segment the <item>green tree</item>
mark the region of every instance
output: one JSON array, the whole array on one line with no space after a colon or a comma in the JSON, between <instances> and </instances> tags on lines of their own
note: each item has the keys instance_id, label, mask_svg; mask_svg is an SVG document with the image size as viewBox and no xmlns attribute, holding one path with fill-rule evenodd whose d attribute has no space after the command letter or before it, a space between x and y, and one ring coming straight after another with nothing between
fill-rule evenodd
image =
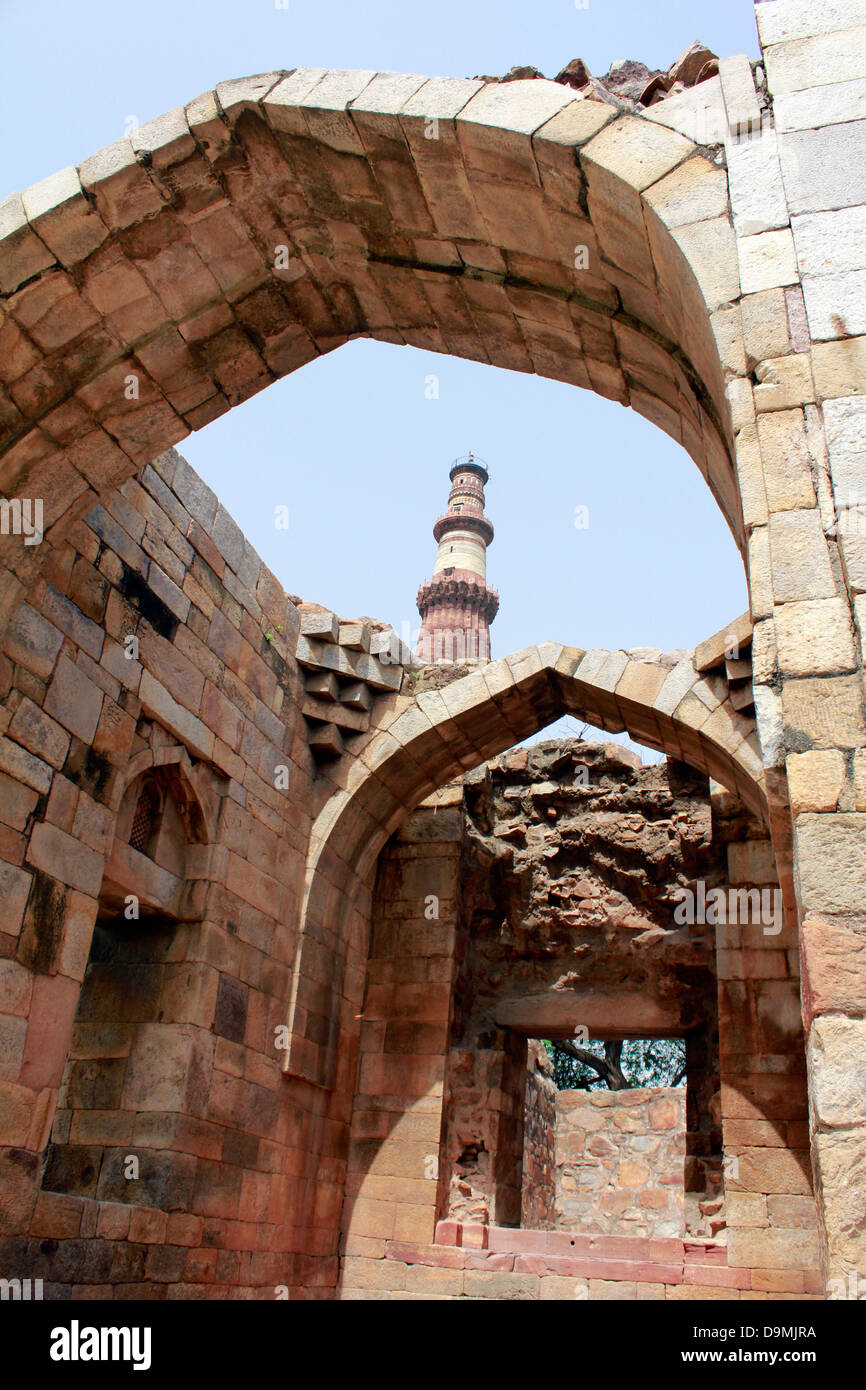
<instances>
[{"instance_id":1,"label":"green tree","mask_svg":"<svg viewBox=\"0 0 866 1390\"><path fill-rule=\"evenodd\" d=\"M685 1042L681 1039L656 1039L613 1041L591 1040L582 1047L569 1041L544 1042L554 1068L554 1079L558 1089L612 1090L648 1087L672 1087L684 1084L686 1075Z\"/></svg>"}]
</instances>

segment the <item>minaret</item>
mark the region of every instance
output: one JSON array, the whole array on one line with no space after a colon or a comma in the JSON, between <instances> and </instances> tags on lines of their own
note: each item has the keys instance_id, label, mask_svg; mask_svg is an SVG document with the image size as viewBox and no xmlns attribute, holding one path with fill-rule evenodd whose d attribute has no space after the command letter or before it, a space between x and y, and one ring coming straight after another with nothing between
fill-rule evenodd
<instances>
[{"instance_id":1,"label":"minaret","mask_svg":"<svg viewBox=\"0 0 866 1390\"><path fill-rule=\"evenodd\" d=\"M493 526L484 514L484 487L488 480L487 468L470 452L466 457L456 460L450 470L451 489L446 513L438 518L432 531L439 547L431 581L421 584L416 601L422 620L417 655L424 662L485 662L490 660L489 624L498 612L499 595L486 584L486 550L494 535Z\"/></svg>"}]
</instances>

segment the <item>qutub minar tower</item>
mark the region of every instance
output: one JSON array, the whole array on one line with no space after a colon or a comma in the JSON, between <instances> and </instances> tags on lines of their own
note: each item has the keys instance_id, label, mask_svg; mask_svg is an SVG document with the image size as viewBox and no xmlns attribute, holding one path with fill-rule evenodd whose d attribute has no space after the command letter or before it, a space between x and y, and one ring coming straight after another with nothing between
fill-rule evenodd
<instances>
[{"instance_id":1,"label":"qutub minar tower","mask_svg":"<svg viewBox=\"0 0 866 1390\"><path fill-rule=\"evenodd\" d=\"M447 511L434 523L433 534L439 546L432 579L423 583L418 591L417 604L422 620L417 653L422 662L487 662L490 658L490 625L498 610L500 597L486 583L486 551L494 536L493 526L484 513L484 487L488 480L488 469L470 452L466 457L456 460L450 470L451 487Z\"/></svg>"}]
</instances>

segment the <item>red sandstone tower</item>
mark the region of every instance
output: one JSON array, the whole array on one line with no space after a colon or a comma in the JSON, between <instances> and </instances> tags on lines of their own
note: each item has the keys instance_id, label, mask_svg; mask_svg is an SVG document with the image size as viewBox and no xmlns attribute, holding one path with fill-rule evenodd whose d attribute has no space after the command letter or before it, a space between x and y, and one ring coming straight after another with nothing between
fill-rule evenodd
<instances>
[{"instance_id":1,"label":"red sandstone tower","mask_svg":"<svg viewBox=\"0 0 866 1390\"><path fill-rule=\"evenodd\" d=\"M485 662L490 660L490 624L498 611L499 595L486 584L486 550L494 535L493 527L484 513L484 487L488 480L487 468L470 454L456 461L450 469L451 489L446 513L438 518L432 531L439 546L432 579L423 583L418 591L417 602L422 621L417 653L422 662Z\"/></svg>"}]
</instances>

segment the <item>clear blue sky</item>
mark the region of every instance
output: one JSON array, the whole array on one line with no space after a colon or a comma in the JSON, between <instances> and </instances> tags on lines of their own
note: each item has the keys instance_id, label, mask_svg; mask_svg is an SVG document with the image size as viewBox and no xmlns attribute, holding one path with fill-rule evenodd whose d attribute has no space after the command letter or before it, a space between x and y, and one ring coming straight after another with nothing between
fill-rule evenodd
<instances>
[{"instance_id":1,"label":"clear blue sky","mask_svg":"<svg viewBox=\"0 0 866 1390\"><path fill-rule=\"evenodd\" d=\"M289 591L335 608L342 616L370 614L416 631L416 587L431 571L436 548L430 527L446 503L449 461L471 447L489 463L488 510L497 532L489 557L489 580L501 593L501 611L492 629L494 656L549 637L576 645L690 647L746 608L743 568L724 521L694 464L678 446L634 412L573 387L432 354L365 341L348 345L278 383L179 446L213 488ZM285 10L270 0L153 0L141 5L95 3L34 5L31 0L0 0L0 46L5 60L0 102L0 198L94 152L122 135L130 115L143 122L227 78L298 65L384 69L453 76L503 73L514 64L533 63L549 76L578 55L599 75L617 58L632 57L666 68L695 37L723 54L759 52L751 0L707 7L678 0L592 0L581 10L570 0L409 3L404 0L290 0ZM289 531L274 529L274 507L289 507ZM439 399L426 399L425 380L432 372L439 377ZM589 530L574 529L576 506L589 507Z\"/></svg>"}]
</instances>

